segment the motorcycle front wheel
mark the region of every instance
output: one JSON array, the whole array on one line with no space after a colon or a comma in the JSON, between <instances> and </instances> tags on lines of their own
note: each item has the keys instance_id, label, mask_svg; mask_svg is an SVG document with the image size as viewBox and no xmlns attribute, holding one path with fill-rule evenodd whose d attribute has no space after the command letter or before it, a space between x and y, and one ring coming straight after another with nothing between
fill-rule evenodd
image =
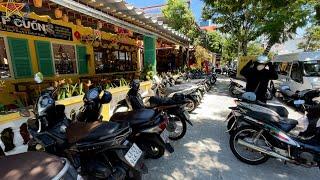
<instances>
[{"instance_id":1,"label":"motorcycle front wheel","mask_svg":"<svg viewBox=\"0 0 320 180\"><path fill-rule=\"evenodd\" d=\"M169 134L169 139L172 140L179 140L179 139L183 138L186 133L187 127L186 121L184 120L183 119L180 115L176 114L170 114L169 121L168 125L166 129L168 130Z\"/></svg>"},{"instance_id":2,"label":"motorcycle front wheel","mask_svg":"<svg viewBox=\"0 0 320 180\"><path fill-rule=\"evenodd\" d=\"M254 165L258 165L264 163L270 158L269 156L258 151L250 148L246 146L239 143L239 140L243 141L247 143L252 144L259 147L264 147L262 148L268 147L268 145L266 137L262 134L260 135L258 139L256 137L258 133L259 135L259 129L256 128L251 126L242 126L233 133L231 135L229 140L229 144L232 152L236 157L238 159L243 162L247 164Z\"/></svg>"}]
</instances>

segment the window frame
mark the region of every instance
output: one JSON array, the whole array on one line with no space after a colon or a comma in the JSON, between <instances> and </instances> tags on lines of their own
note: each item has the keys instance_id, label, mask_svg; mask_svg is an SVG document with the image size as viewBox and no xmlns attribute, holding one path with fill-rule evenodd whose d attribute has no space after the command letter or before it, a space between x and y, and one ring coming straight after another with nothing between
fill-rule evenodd
<instances>
[{"instance_id":1,"label":"window frame","mask_svg":"<svg viewBox=\"0 0 320 180\"><path fill-rule=\"evenodd\" d=\"M300 74L301 72L301 77L302 77L301 81L298 80L292 77L293 67L296 63L298 66L299 67L301 67L303 65L299 62L293 62L291 66L290 74L290 78L294 81L298 83L304 84L303 83L303 77L304 75L303 70L300 69L300 70L299 69L298 67L299 72L300 71L301 71Z\"/></svg>"},{"instance_id":2,"label":"window frame","mask_svg":"<svg viewBox=\"0 0 320 180\"><path fill-rule=\"evenodd\" d=\"M74 76L79 75L78 58L77 49L76 47L78 44L69 43L63 42L62 43L58 41L50 41L52 54L52 59L54 74L54 76L58 77L61 76ZM73 46L74 48L75 54L76 66L77 70L76 68L76 73L68 74L57 74L56 71L55 62L54 53L53 44L66 45Z\"/></svg>"},{"instance_id":3,"label":"window frame","mask_svg":"<svg viewBox=\"0 0 320 180\"><path fill-rule=\"evenodd\" d=\"M16 78L14 74L13 69L12 60L10 52L9 47L7 36L1 35L0 34L0 38L3 38L4 43L5 47L6 50L5 50L8 62L10 74L10 77L4 78L0 78L0 80L12 80Z\"/></svg>"}]
</instances>

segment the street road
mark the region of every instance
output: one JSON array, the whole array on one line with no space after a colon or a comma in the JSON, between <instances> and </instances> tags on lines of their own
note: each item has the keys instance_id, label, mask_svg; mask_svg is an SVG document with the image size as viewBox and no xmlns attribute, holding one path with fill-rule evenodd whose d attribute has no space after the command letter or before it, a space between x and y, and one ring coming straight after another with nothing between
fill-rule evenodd
<instances>
[{"instance_id":1,"label":"street road","mask_svg":"<svg viewBox=\"0 0 320 180\"><path fill-rule=\"evenodd\" d=\"M312 180L319 179L319 168L314 168L310 169L290 164L285 164L277 159L271 159L263 165L254 166L245 164L237 160L232 153L229 147L229 135L225 133L226 125L224 121L229 112L228 107L235 105L233 99L228 94L228 89L229 79L224 78L220 78L212 91L205 96L202 103L196 111L191 115L191 119L194 125L193 127L189 126L185 137L179 141L172 143L176 151L171 154L167 154L163 157L157 160L147 160L146 163L150 172L142 178L146 180L163 179L169 179L186 180L190 179L217 180L223 179L230 180L277 180L275 179L283 180L287 179L294 180L308 179ZM298 118L303 116L291 110L289 118ZM274 103L279 103L275 101Z\"/></svg>"}]
</instances>

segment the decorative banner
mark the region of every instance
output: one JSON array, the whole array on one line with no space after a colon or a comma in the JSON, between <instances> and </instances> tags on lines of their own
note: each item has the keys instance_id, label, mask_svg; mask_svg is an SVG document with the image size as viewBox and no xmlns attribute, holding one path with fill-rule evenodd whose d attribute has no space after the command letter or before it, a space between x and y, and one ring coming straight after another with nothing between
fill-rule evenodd
<instances>
[{"instance_id":1,"label":"decorative banner","mask_svg":"<svg viewBox=\"0 0 320 180\"><path fill-rule=\"evenodd\" d=\"M0 12L0 31L4 31L17 33L38 36L51 38L60 39L73 41L73 35L72 30L71 28L58 25L47 22L37 20L18 16L17 15L13 15L7 18L6 17L6 13L4 12Z\"/></svg>"}]
</instances>

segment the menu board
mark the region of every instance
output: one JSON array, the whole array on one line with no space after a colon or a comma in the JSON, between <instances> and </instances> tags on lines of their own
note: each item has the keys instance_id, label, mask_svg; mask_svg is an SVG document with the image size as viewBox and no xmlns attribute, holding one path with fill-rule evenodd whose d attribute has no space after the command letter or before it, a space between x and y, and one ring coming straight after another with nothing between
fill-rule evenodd
<instances>
[{"instance_id":1,"label":"menu board","mask_svg":"<svg viewBox=\"0 0 320 180\"><path fill-rule=\"evenodd\" d=\"M0 31L4 31L17 33L22 34L37 36L52 38L66 40L72 41L73 37L72 28L66 27L51 23L37 20L25 17L21 17L16 15L13 15L7 18L5 16L5 12L0 12Z\"/></svg>"}]
</instances>

